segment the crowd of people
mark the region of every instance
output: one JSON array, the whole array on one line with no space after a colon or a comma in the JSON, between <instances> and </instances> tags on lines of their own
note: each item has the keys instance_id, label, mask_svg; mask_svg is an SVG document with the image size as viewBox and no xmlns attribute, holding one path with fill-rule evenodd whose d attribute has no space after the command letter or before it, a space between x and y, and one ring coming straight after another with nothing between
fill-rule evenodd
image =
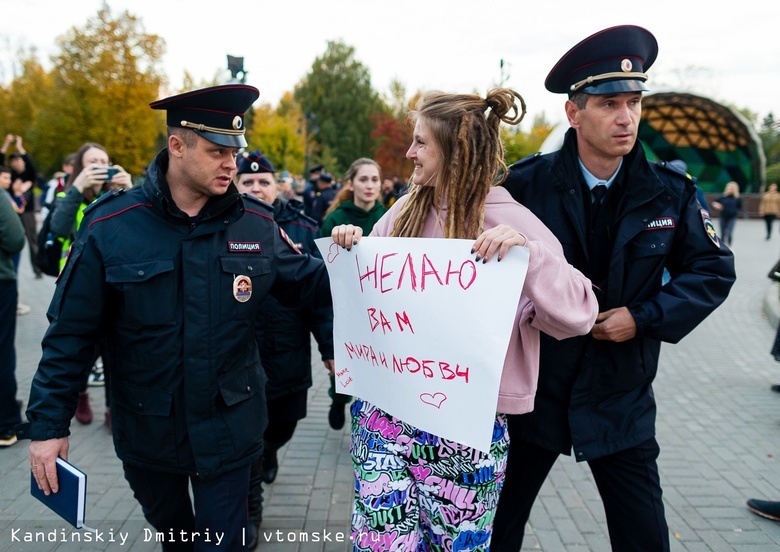
<instances>
[{"instance_id":1,"label":"crowd of people","mask_svg":"<svg viewBox=\"0 0 780 552\"><path fill-rule=\"evenodd\" d=\"M256 87L228 83L153 101L150 108L166 111L167 143L136 180L99 143L85 143L42 188L39 206L63 254L40 359L23 421L16 395L13 342L16 316L22 314L17 282L19 253L27 242L36 278L37 231L33 190L39 179L20 136L7 135L2 147L0 178L0 248L0 447L30 438L30 470L45 494L59 491L54 459L67 456L70 421L92 422L87 384L100 380L105 387L106 421L126 478L149 523L158 531L188 534L222 531L221 549L243 550L242 534L249 533L248 549L256 548L263 515L263 489L274 482L280 469L278 454L307 413L308 391L312 384L312 336L331 380L328 424L339 431L349 422L355 476L352 533L355 550L368 549L378 536L412 550L455 550L466 540L483 550L519 552L531 509L548 474L561 453L588 464L603 502L610 539L614 550L670 550L655 434L656 405L652 389L662 342L679 342L725 300L736 278L731 243L740 189L734 182L711 205L723 225L718 234L694 179L675 163L649 162L637 137L643 93L659 48L653 34L640 27L622 24L587 37L563 55L544 81L548 92L566 95L564 110L570 126L560 150L505 164L500 125L517 125L526 113L522 95L508 88L491 89L486 96L426 91L408 113L414 136L406 156L415 167L407 184L367 156L356 159L341 178L320 165L309 167L307 182L279 170L263 151L247 149L242 117L259 95ZM332 301L328 272L313 239L326 236L345 249L359 247L362 236L471 239L475 261L500 261L512 247L528 250L528 270L508 340L489 452L451 442L427 456L412 455L412 444L438 444L444 440L363 399L336 392ZM769 239L780 205L775 184L762 207ZM217 550L215 542L163 543L163 550ZM452 488L463 489L459 516L450 516ZM369 428L378 417L400 430L392 435ZM487 464L492 470L475 485L469 476ZM381 513L400 504L403 515L397 519ZM377 482L386 476L395 483L377 494Z\"/></svg>"}]
</instances>

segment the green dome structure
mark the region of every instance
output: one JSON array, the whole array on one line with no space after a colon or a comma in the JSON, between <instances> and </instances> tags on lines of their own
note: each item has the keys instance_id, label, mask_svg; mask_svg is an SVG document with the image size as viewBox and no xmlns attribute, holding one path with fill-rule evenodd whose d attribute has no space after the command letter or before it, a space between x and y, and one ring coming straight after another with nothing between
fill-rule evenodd
<instances>
[{"instance_id":1,"label":"green dome structure","mask_svg":"<svg viewBox=\"0 0 780 552\"><path fill-rule=\"evenodd\" d=\"M688 93L674 92L645 93L642 102L642 113L638 135L643 144L648 159L655 161L669 161L680 159L686 163L688 172L697 179L697 183L705 193L720 194L729 181L738 182L742 193L760 193L765 183L766 162L760 138L747 120L738 112L707 98ZM560 149L569 124L561 123L555 127L539 149L543 154Z\"/></svg>"},{"instance_id":2,"label":"green dome structure","mask_svg":"<svg viewBox=\"0 0 780 552\"><path fill-rule=\"evenodd\" d=\"M643 96L639 135L649 159L669 161L679 158L686 163L690 174L697 178L697 182L704 192L720 193L729 181L738 182L742 193L758 193L765 182L765 159L760 138L747 120L738 112L707 98L687 93L669 92L660 92Z\"/></svg>"}]
</instances>

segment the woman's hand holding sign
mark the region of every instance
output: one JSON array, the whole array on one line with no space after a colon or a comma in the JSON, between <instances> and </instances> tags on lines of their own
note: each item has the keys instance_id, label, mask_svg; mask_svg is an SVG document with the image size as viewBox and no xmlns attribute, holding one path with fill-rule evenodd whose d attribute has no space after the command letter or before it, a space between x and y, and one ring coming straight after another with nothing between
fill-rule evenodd
<instances>
[{"instance_id":1,"label":"woman's hand holding sign","mask_svg":"<svg viewBox=\"0 0 780 552\"><path fill-rule=\"evenodd\" d=\"M491 229L486 230L477 238L472 249L472 253L476 253L476 260L486 263L498 252L498 262L508 253L510 246L526 246L527 238L506 224L501 224ZM334 227L331 234L334 243L348 250L354 245L358 244L363 234L363 230L358 226L348 224Z\"/></svg>"},{"instance_id":2,"label":"woman's hand holding sign","mask_svg":"<svg viewBox=\"0 0 780 552\"><path fill-rule=\"evenodd\" d=\"M362 236L363 230L358 226L349 224L347 225L343 225L335 226L332 231L331 236L336 244L348 250L350 250L352 246L357 244Z\"/></svg>"},{"instance_id":3,"label":"woman's hand holding sign","mask_svg":"<svg viewBox=\"0 0 780 552\"><path fill-rule=\"evenodd\" d=\"M508 253L510 247L515 245L520 246L525 246L528 240L521 234L507 225L503 224L499 225L491 229L484 231L476 240L472 249L472 253L476 253L476 261L482 260L483 263L487 263L498 250L498 262Z\"/></svg>"}]
</instances>

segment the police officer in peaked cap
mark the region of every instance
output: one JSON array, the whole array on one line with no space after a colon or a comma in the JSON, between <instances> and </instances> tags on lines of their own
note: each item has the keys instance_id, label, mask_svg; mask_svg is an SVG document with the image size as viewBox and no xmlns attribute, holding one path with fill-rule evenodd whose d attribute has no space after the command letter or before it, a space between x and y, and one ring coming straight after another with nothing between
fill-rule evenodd
<instances>
[{"instance_id":1,"label":"police officer in peaked cap","mask_svg":"<svg viewBox=\"0 0 780 552\"><path fill-rule=\"evenodd\" d=\"M265 299L262 309L266 314L259 322L256 329L262 363L267 376L266 395L268 403L268 426L265 431L263 456L253 463L250 480L248 548L253 549L257 543L257 536L262 518L262 500L263 484L274 483L279 469L277 451L291 439L298 422L306 416L307 391L312 385L311 334L316 338L321 358L327 370L334 366L333 335L333 312L331 307L286 306L271 296ZM317 222L303 213L303 206L300 201L284 198L277 190L274 167L268 157L259 151L247 151L240 154L236 182L239 192L251 195L271 205L274 219L302 253L322 258L314 242L318 234Z\"/></svg>"},{"instance_id":2,"label":"police officer in peaked cap","mask_svg":"<svg viewBox=\"0 0 780 552\"><path fill-rule=\"evenodd\" d=\"M669 551L670 542L657 463L659 447L655 437L656 404L651 386L657 372L661 342L677 343L725 300L735 279L733 254L716 236L708 212L698 204L692 178L662 163L649 163L637 138L643 92L647 90L648 72L659 51L654 35L636 25L622 25L599 31L573 46L554 66L544 82L549 92L566 94L565 110L570 127L560 151L530 156L512 165L504 185L515 199L527 207L543 221L561 242L567 260L592 280L599 302L599 314L590 335L558 341L542 333L538 387L532 413L509 417L510 449L505 480L496 512L491 548L493 552L520 551L524 529L537 494L559 454L574 454L576 460L588 462L602 499L613 551ZM665 268L672 277L665 286L662 282Z\"/></svg>"},{"instance_id":3,"label":"police officer in peaked cap","mask_svg":"<svg viewBox=\"0 0 780 552\"><path fill-rule=\"evenodd\" d=\"M49 308L50 325L42 342L43 354L31 386L26 423L18 427L17 435L31 439L29 459L36 482L47 493L58 489L54 458L67 456L69 425L75 410L80 386L89 371L89 353L100 342L106 354L114 355L111 394L114 445L128 481L149 523L164 536L163 550L242 550L247 522L246 508L251 463L261 457L266 420L265 379L256 338L256 326L267 314L261 308L270 296L282 304L328 308L331 301L327 273L321 260L300 252L273 220L270 205L239 193L233 182L239 149L246 146L244 115L259 95L255 87L233 84L195 90L153 102L151 108L167 111L168 145L152 160L142 185L106 195L85 210L81 233L74 243Z\"/></svg>"}]
</instances>

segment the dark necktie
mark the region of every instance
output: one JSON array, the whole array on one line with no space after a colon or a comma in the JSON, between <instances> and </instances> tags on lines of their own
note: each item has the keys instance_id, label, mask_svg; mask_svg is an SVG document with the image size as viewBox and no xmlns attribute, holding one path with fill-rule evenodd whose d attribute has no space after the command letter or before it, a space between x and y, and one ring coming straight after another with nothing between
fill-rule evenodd
<instances>
[{"instance_id":1,"label":"dark necktie","mask_svg":"<svg viewBox=\"0 0 780 552\"><path fill-rule=\"evenodd\" d=\"M591 191L593 202L591 208L591 220L595 221L599 215L603 202L604 197L607 192L607 187L603 184L599 184L594 187Z\"/></svg>"}]
</instances>

